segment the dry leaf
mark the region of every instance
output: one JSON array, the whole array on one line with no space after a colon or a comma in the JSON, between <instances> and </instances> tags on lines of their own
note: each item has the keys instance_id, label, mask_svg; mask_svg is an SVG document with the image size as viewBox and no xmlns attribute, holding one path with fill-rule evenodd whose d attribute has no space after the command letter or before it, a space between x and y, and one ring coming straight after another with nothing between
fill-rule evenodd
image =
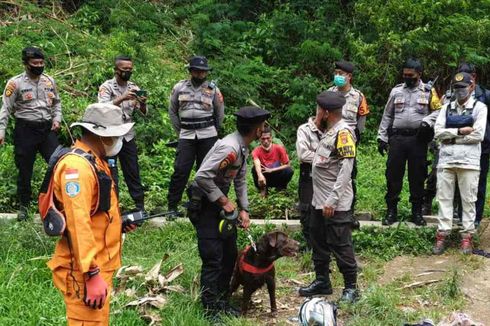
<instances>
[{"instance_id":1,"label":"dry leaf","mask_svg":"<svg viewBox=\"0 0 490 326\"><path fill-rule=\"evenodd\" d=\"M151 270L147 273L145 277L145 281L150 282L157 282L158 280L160 270L162 263L170 256L167 254L165 254L161 260L151 268Z\"/></svg>"},{"instance_id":2,"label":"dry leaf","mask_svg":"<svg viewBox=\"0 0 490 326\"><path fill-rule=\"evenodd\" d=\"M184 270L184 269L181 263L169 271L165 276L165 278L168 284L174 280L182 274L183 274Z\"/></svg>"},{"instance_id":3,"label":"dry leaf","mask_svg":"<svg viewBox=\"0 0 490 326\"><path fill-rule=\"evenodd\" d=\"M416 282L406 285L399 289L402 289L413 288L422 286L434 283L440 282L442 280L438 279L434 279L432 280L422 281Z\"/></svg>"},{"instance_id":4,"label":"dry leaf","mask_svg":"<svg viewBox=\"0 0 490 326\"><path fill-rule=\"evenodd\" d=\"M162 296L158 295L153 297L147 296L149 297L143 297L133 301L125 305L126 306L140 306L149 304L150 305L154 307L159 309L163 307L166 303L166 299Z\"/></svg>"},{"instance_id":5,"label":"dry leaf","mask_svg":"<svg viewBox=\"0 0 490 326\"><path fill-rule=\"evenodd\" d=\"M164 290L172 292L183 293L185 292L185 290L182 286L178 285L168 285L170 286L165 286L161 289Z\"/></svg>"}]
</instances>

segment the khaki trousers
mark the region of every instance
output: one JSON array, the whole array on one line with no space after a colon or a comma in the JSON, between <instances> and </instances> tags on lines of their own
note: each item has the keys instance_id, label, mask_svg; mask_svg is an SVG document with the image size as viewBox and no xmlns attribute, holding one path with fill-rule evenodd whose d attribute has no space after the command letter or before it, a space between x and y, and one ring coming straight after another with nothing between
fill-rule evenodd
<instances>
[{"instance_id":1,"label":"khaki trousers","mask_svg":"<svg viewBox=\"0 0 490 326\"><path fill-rule=\"evenodd\" d=\"M477 198L479 175L480 171L460 168L444 168L438 169L437 176L437 200L439 204L438 227L438 231L449 231L452 229L453 211L453 204L455 188L457 181L462 201L462 211L463 233L475 233L475 228L474 223L476 215L475 203Z\"/></svg>"}]
</instances>

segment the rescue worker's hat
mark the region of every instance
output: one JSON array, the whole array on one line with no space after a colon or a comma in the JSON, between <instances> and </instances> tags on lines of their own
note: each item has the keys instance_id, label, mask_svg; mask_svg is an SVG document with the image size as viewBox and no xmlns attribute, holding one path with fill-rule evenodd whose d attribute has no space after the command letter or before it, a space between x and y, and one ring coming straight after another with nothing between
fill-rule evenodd
<instances>
[{"instance_id":1,"label":"rescue worker's hat","mask_svg":"<svg viewBox=\"0 0 490 326\"><path fill-rule=\"evenodd\" d=\"M22 61L26 63L29 59L43 59L45 58L43 53L42 50L36 47L27 47L22 50Z\"/></svg>"},{"instance_id":2,"label":"rescue worker's hat","mask_svg":"<svg viewBox=\"0 0 490 326\"><path fill-rule=\"evenodd\" d=\"M341 93L330 91L324 91L317 96L317 103L319 107L328 111L332 111L340 109L345 105L346 101L345 97L340 94Z\"/></svg>"},{"instance_id":3,"label":"rescue worker's hat","mask_svg":"<svg viewBox=\"0 0 490 326\"><path fill-rule=\"evenodd\" d=\"M208 66L208 61L206 57L202 56L194 56L189 59L188 69L190 70L193 69L199 70L208 71L212 70L212 68Z\"/></svg>"},{"instance_id":4,"label":"rescue worker's hat","mask_svg":"<svg viewBox=\"0 0 490 326\"><path fill-rule=\"evenodd\" d=\"M460 72L456 74L455 74L452 80L452 85L455 87L466 87L472 84L473 80L472 81L472 76L468 73L464 72Z\"/></svg>"},{"instance_id":5,"label":"rescue worker's hat","mask_svg":"<svg viewBox=\"0 0 490 326\"><path fill-rule=\"evenodd\" d=\"M335 69L338 69L343 71L347 73L353 73L354 69L354 65L350 62L342 60L340 61L335 62Z\"/></svg>"},{"instance_id":6,"label":"rescue worker's hat","mask_svg":"<svg viewBox=\"0 0 490 326\"><path fill-rule=\"evenodd\" d=\"M245 123L260 123L268 119L271 115L268 111L255 106L244 106L246 107L242 107L236 112L234 114L237 118L238 121Z\"/></svg>"},{"instance_id":7,"label":"rescue worker's hat","mask_svg":"<svg viewBox=\"0 0 490 326\"><path fill-rule=\"evenodd\" d=\"M88 106L85 111L81 122L72 123L70 127L80 126L97 135L103 137L118 137L123 136L128 133L135 123L123 123L123 114L121 108L109 103L96 103Z\"/></svg>"}]
</instances>

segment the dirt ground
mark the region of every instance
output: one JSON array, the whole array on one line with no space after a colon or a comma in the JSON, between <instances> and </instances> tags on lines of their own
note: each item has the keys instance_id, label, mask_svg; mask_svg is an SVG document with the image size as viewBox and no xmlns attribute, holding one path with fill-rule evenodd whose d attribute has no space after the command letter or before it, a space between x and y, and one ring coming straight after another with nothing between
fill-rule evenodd
<instances>
[{"instance_id":1,"label":"dirt ground","mask_svg":"<svg viewBox=\"0 0 490 326\"><path fill-rule=\"evenodd\" d=\"M436 281L447 277L450 272L455 269L462 270L465 261L456 250L440 256L425 256L418 257L400 256L387 263L384 268L384 272L377 281L381 284L387 284L397 279L406 279L408 284L416 282L427 282ZM305 300L297 295L297 288L304 284L292 279L277 279L277 299L278 311L275 316L271 316L269 297L265 287L256 292L252 298L252 306L247 315L250 320L254 320L260 325L298 325L292 318L297 317L298 309ZM472 268L462 275L460 286L467 302L464 312L477 321L490 326L490 259L475 255L472 258ZM480 243L479 248L490 252L490 227L488 221L482 225L480 232ZM341 289L334 289L334 294L326 298L332 300L339 297ZM241 299L241 291L234 296Z\"/></svg>"}]
</instances>

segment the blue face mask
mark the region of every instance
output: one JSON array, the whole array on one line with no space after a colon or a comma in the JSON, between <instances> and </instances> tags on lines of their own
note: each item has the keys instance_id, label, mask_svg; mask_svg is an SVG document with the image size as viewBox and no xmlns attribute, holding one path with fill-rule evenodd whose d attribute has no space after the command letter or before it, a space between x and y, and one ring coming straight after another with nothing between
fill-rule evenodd
<instances>
[{"instance_id":1,"label":"blue face mask","mask_svg":"<svg viewBox=\"0 0 490 326\"><path fill-rule=\"evenodd\" d=\"M338 87L342 87L346 85L347 81L346 82L346 77L342 75L335 75L334 78L334 84Z\"/></svg>"}]
</instances>

